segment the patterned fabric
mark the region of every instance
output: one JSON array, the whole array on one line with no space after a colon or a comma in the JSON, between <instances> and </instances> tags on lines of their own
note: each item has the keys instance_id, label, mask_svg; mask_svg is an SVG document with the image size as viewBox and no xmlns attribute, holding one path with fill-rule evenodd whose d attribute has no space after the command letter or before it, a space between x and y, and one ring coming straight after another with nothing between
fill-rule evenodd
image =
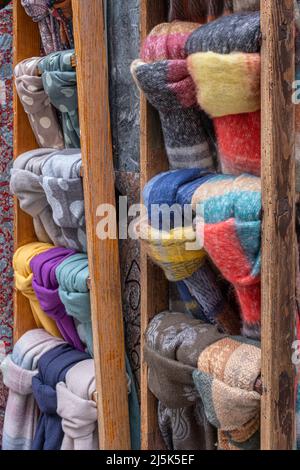
<instances>
[{"instance_id":1,"label":"patterned fabric","mask_svg":"<svg viewBox=\"0 0 300 470\"><path fill-rule=\"evenodd\" d=\"M260 428L260 395L255 389L255 384L261 373L261 354L259 343L251 342L241 338L224 338L208 347L200 354L198 362L198 370L193 373L194 381L204 405L206 417L212 425L218 428L218 444L219 450L259 450L260 442L259 432Z\"/></svg>"},{"instance_id":2,"label":"patterned fabric","mask_svg":"<svg viewBox=\"0 0 300 470\"><path fill-rule=\"evenodd\" d=\"M74 50L54 53L42 59L38 66L41 73L45 92L49 97L50 101L55 108L61 113L64 138L66 148L80 148L80 135L78 109L77 82L76 73L71 64L71 58L74 54Z\"/></svg>"},{"instance_id":3,"label":"patterned fabric","mask_svg":"<svg viewBox=\"0 0 300 470\"><path fill-rule=\"evenodd\" d=\"M0 292L0 355L10 353L12 348L12 323L13 307L12 303L13 283L12 257L13 255L13 203L9 188L9 173L13 155L13 135L12 131L13 125L13 115L12 102L13 98L12 75L12 3L5 6L8 2L2 2L0 13L0 283L1 287ZM3 422L7 396L7 390L2 382L1 373L0 375L0 446L1 446Z\"/></svg>"},{"instance_id":4,"label":"patterned fabric","mask_svg":"<svg viewBox=\"0 0 300 470\"><path fill-rule=\"evenodd\" d=\"M41 147L60 149L64 148L64 141L58 118L56 111L50 103L47 95L44 90L42 78L37 75L37 67L42 58L31 58L23 61L16 66L14 71L16 88L21 102L28 116L30 124L35 135L38 145Z\"/></svg>"},{"instance_id":5,"label":"patterned fabric","mask_svg":"<svg viewBox=\"0 0 300 470\"><path fill-rule=\"evenodd\" d=\"M1 369L3 376L4 382L9 389L9 395L5 415L3 443L2 450L30 450L36 428L38 417L38 410L32 394L32 378L38 373L37 369L39 360L43 354L63 343L61 339L55 338L42 329L37 329L27 332L16 342L12 354L7 356L1 364Z\"/></svg>"},{"instance_id":6,"label":"patterned fabric","mask_svg":"<svg viewBox=\"0 0 300 470\"><path fill-rule=\"evenodd\" d=\"M202 217L197 227L203 238L203 221L204 223L204 247L212 260L226 279L234 285L241 308L243 323L243 333L248 337L260 338L261 300L260 277L261 259L261 179L248 175L237 177L222 175L218 175L198 188L193 197L192 202L193 206Z\"/></svg>"},{"instance_id":7,"label":"patterned fabric","mask_svg":"<svg viewBox=\"0 0 300 470\"><path fill-rule=\"evenodd\" d=\"M212 117L221 117L226 115L246 113L258 111L261 106L260 80L261 62L259 54L250 54L241 52L237 52L229 54L220 54L212 52L199 52L189 56L187 60L189 70L197 89L197 96L198 102L201 108ZM226 84L226 93L224 93L224 84Z\"/></svg>"},{"instance_id":8,"label":"patterned fabric","mask_svg":"<svg viewBox=\"0 0 300 470\"><path fill-rule=\"evenodd\" d=\"M190 0L186 1L180 0L170 0L169 13L169 21L177 20L196 21L200 23L204 23L215 20L218 17L232 12L232 0Z\"/></svg>"},{"instance_id":9,"label":"patterned fabric","mask_svg":"<svg viewBox=\"0 0 300 470\"><path fill-rule=\"evenodd\" d=\"M72 20L72 9L70 0L21 0L21 3L27 14L31 17L33 21L38 23L42 44L45 55L58 51L74 47Z\"/></svg>"},{"instance_id":10,"label":"patterned fabric","mask_svg":"<svg viewBox=\"0 0 300 470\"><path fill-rule=\"evenodd\" d=\"M145 335L145 344L144 349L145 359L149 367L148 384L149 388L159 401L159 422L161 431L168 449L173 450L205 450L214 449L215 440L214 431L208 424L201 401L193 383L192 374L196 369L199 356L206 347L225 337L219 332L215 326L205 324L184 314L169 312L164 312L155 316L149 325Z\"/></svg>"},{"instance_id":11,"label":"patterned fabric","mask_svg":"<svg viewBox=\"0 0 300 470\"><path fill-rule=\"evenodd\" d=\"M13 264L15 275L15 286L29 301L34 319L38 328L44 328L46 331L54 336L60 337L60 333L53 319L49 318L41 308L32 286L33 274L30 265L31 260L36 256L53 248L53 245L42 243L34 242L19 248L15 253L13 259Z\"/></svg>"},{"instance_id":12,"label":"patterned fabric","mask_svg":"<svg viewBox=\"0 0 300 470\"><path fill-rule=\"evenodd\" d=\"M199 52L206 52L210 51L222 54L228 54L232 52L259 53L261 45L260 14L256 12L247 14L243 13L239 13L222 17L215 21L206 25L202 26L194 31L189 37L186 43L186 48L187 56Z\"/></svg>"},{"instance_id":13,"label":"patterned fabric","mask_svg":"<svg viewBox=\"0 0 300 470\"><path fill-rule=\"evenodd\" d=\"M81 152L77 149L71 149L56 151L52 149L37 149L22 155L15 160L11 176L11 190L18 198L22 209L33 217L34 227L38 240L45 242L50 242L55 245L86 252L86 232L82 178L80 177L81 165Z\"/></svg>"}]
</instances>

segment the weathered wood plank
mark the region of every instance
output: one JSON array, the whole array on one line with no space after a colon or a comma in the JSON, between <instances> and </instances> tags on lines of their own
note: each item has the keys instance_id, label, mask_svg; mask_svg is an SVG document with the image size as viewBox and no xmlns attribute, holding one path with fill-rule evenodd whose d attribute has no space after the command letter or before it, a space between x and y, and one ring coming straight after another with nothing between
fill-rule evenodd
<instances>
[{"instance_id":1,"label":"weathered wood plank","mask_svg":"<svg viewBox=\"0 0 300 470\"><path fill-rule=\"evenodd\" d=\"M112 239L100 240L96 234L97 218L97 207L102 203L115 205L114 175L110 123L110 117L108 95L108 78L105 36L104 14L102 1L86 0L72 0L77 68L82 157L84 170L84 187L89 265L91 280L91 299L96 381L98 396L98 418L100 447L104 450L130 450L127 386L125 370L125 354L120 279L118 241Z\"/></svg>"},{"instance_id":2,"label":"weathered wood plank","mask_svg":"<svg viewBox=\"0 0 300 470\"><path fill-rule=\"evenodd\" d=\"M14 66L24 59L39 55L40 51L40 41L38 27L25 12L20 1L13 1L13 11L14 31L13 40L14 56L13 60ZM14 151L14 158L27 151L36 148L37 144L27 116L21 103L14 87L14 137L13 141ZM15 290L14 295L14 341L16 341L28 330L36 327L28 300L19 292ZM14 246L15 250L21 246L36 240L36 237L33 226L32 218L21 210L16 197L14 200Z\"/></svg>"},{"instance_id":3,"label":"weathered wood plank","mask_svg":"<svg viewBox=\"0 0 300 470\"><path fill-rule=\"evenodd\" d=\"M157 267L153 265L147 256L145 248L142 243L141 250L141 355L142 359L141 370L141 409L142 449L147 450L161 449L163 446L157 423L157 401L148 388L148 369L143 356L144 334L149 322L154 315L168 308L169 303L168 294L168 284L161 270ZM143 95L141 97L141 153L140 157L141 175L141 190L155 174L168 169L159 118L158 114L147 102ZM141 23L141 40L143 41L154 26L166 20L166 2L159 0L141 0L141 9L140 13Z\"/></svg>"},{"instance_id":4,"label":"weathered wood plank","mask_svg":"<svg viewBox=\"0 0 300 470\"><path fill-rule=\"evenodd\" d=\"M261 434L262 450L288 450L293 448L295 433L295 418L294 389L295 371L292 362L292 343L294 339L295 323L296 255L295 220L295 171L294 140L295 130L294 107L292 100L292 83L294 79L294 0L262 0L261 5L261 18L263 38L262 55L262 187L263 209L262 260L262 369L263 391L261 419Z\"/></svg>"}]
</instances>

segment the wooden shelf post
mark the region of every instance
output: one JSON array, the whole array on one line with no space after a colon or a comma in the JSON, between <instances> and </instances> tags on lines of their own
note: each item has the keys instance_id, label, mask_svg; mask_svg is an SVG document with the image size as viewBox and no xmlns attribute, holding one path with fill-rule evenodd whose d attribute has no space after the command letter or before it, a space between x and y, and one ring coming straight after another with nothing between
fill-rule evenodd
<instances>
[{"instance_id":1,"label":"wooden shelf post","mask_svg":"<svg viewBox=\"0 0 300 470\"><path fill-rule=\"evenodd\" d=\"M295 225L295 165L294 142L295 131L294 106L292 102L292 85L295 73L294 0L261 0L261 23L263 39L262 50L262 186L263 212L262 255L262 372L263 390L261 420L261 446L263 450L292 450L295 443L295 368L292 363L292 344L295 336L296 290L296 248Z\"/></svg>"}]
</instances>

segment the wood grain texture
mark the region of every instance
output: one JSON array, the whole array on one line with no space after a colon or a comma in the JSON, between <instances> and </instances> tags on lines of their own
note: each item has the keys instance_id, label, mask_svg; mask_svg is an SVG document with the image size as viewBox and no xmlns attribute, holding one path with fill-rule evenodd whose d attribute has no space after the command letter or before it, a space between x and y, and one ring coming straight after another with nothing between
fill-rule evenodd
<instances>
[{"instance_id":1,"label":"wood grain texture","mask_svg":"<svg viewBox=\"0 0 300 470\"><path fill-rule=\"evenodd\" d=\"M148 369L143 356L144 335L150 320L158 313L168 308L169 302L168 284L161 269L155 266L147 256L146 249L142 242L141 249L141 416L142 450L158 450L164 448L157 421L157 401L148 388ZM140 144L141 190L154 175L168 169L159 117L157 112L149 105L144 96L141 96L141 120L140 124L141 130ZM141 23L141 42L154 26L165 21L167 16L166 3L159 0L141 0L141 9L140 13Z\"/></svg>"},{"instance_id":2,"label":"wood grain texture","mask_svg":"<svg viewBox=\"0 0 300 470\"><path fill-rule=\"evenodd\" d=\"M292 343L295 335L296 289L295 185L295 166L294 143L295 130L294 107L292 100L292 86L295 70L293 0L262 0L261 5L261 15L263 39L262 54L262 187L263 209L262 260L262 371L263 391L261 421L261 444L263 450L291 450L295 445L295 399L294 394L295 372L292 362Z\"/></svg>"},{"instance_id":3,"label":"wood grain texture","mask_svg":"<svg viewBox=\"0 0 300 470\"><path fill-rule=\"evenodd\" d=\"M109 112L107 60L105 42L104 14L102 0L72 0L76 54L82 153L84 172L84 186L89 266L91 279L91 299L94 351L98 400L99 443L102 450L126 450L130 448L127 384L125 370L125 354L120 279L118 240L101 240L97 237L96 228L98 220L96 215L97 207L102 203L115 205L114 175Z\"/></svg>"},{"instance_id":4,"label":"wood grain texture","mask_svg":"<svg viewBox=\"0 0 300 470\"><path fill-rule=\"evenodd\" d=\"M38 27L25 12L20 1L13 1L13 30L14 66L24 59L39 55L40 51L40 43ZM14 87L14 136L13 140L14 158L27 151L36 148L37 144L27 116L21 103ZM19 292L15 290L14 297L14 341L17 341L26 331L36 327L28 300ZM36 237L33 226L32 218L21 210L16 197L14 200L14 246L15 250L21 246L36 240Z\"/></svg>"}]
</instances>

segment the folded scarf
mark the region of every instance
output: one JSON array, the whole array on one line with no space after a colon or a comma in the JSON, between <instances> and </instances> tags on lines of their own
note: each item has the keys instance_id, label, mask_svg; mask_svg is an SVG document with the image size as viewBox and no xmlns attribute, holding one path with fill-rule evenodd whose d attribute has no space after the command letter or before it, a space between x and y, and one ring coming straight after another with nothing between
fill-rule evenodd
<instances>
[{"instance_id":1,"label":"folded scarf","mask_svg":"<svg viewBox=\"0 0 300 470\"><path fill-rule=\"evenodd\" d=\"M79 150L67 150L53 151L53 149L38 149L24 154L15 160L12 172L10 185L12 193L18 197L22 209L27 213L32 216L37 237L40 241L47 242L51 241L55 245L86 252L86 242L83 187L80 175L81 161L81 155Z\"/></svg>"},{"instance_id":2,"label":"folded scarf","mask_svg":"<svg viewBox=\"0 0 300 470\"><path fill-rule=\"evenodd\" d=\"M42 78L45 92L49 97L51 104L61 113L64 138L66 148L80 148L80 135L78 109L77 82L76 73L71 64L71 58L74 54L74 49L69 51L57 52L43 58L39 64L39 69L42 74Z\"/></svg>"},{"instance_id":3,"label":"folded scarf","mask_svg":"<svg viewBox=\"0 0 300 470\"><path fill-rule=\"evenodd\" d=\"M220 54L212 52L201 52L190 55L187 60L188 69L196 86L198 103L203 110L210 116L214 118L234 114L238 114L254 112L259 110L261 106L260 79L261 63L259 54L251 54L240 52L236 52L229 54Z\"/></svg>"},{"instance_id":4,"label":"folded scarf","mask_svg":"<svg viewBox=\"0 0 300 470\"><path fill-rule=\"evenodd\" d=\"M66 258L56 269L56 275L59 286L58 292L61 300L65 306L67 313L73 317L79 324L83 326L83 340L87 346L89 352L93 357L93 341L92 330L91 313L90 294L88 286L89 271L87 254L77 254ZM127 373L131 381L131 392L129 396L129 403L130 421L132 449L139 449L139 407L135 385L131 369L129 362L126 357L126 365Z\"/></svg>"},{"instance_id":5,"label":"folded scarf","mask_svg":"<svg viewBox=\"0 0 300 470\"><path fill-rule=\"evenodd\" d=\"M99 450L98 437L97 414L97 407L92 395L96 391L94 360L90 359L85 361L82 361L72 367L67 373L65 378L65 382L60 382L56 385L57 401L57 414L62 418L62 429L64 433L61 450Z\"/></svg>"},{"instance_id":6,"label":"folded scarf","mask_svg":"<svg viewBox=\"0 0 300 470\"><path fill-rule=\"evenodd\" d=\"M169 5L169 21L177 20L196 21L202 24L213 20L218 17L232 12L232 0L170 0Z\"/></svg>"},{"instance_id":7,"label":"folded scarf","mask_svg":"<svg viewBox=\"0 0 300 470\"><path fill-rule=\"evenodd\" d=\"M221 54L228 54L233 52L256 53L260 52L261 43L260 16L259 12L253 13L238 13L220 18L215 21L200 27L193 32L188 38L185 46L187 55L189 55L200 52L207 52L209 51Z\"/></svg>"},{"instance_id":8,"label":"folded scarf","mask_svg":"<svg viewBox=\"0 0 300 470\"><path fill-rule=\"evenodd\" d=\"M206 450L214 448L215 441L213 431L208 424L201 401L194 385L192 375L196 368L199 355L208 346L225 337L219 332L215 326L204 324L198 320L181 313L164 312L155 316L149 325L145 335L145 344L144 349L145 359L149 367L148 384L150 390L160 402L160 410L159 417L160 427L168 449L175 450ZM165 426L166 414L175 417Z\"/></svg>"},{"instance_id":9,"label":"folded scarf","mask_svg":"<svg viewBox=\"0 0 300 470\"><path fill-rule=\"evenodd\" d=\"M1 364L1 369L3 376L3 380L9 391L8 401L6 407L3 434L2 450L30 450L36 428L38 417L38 410L32 392L32 378L38 373L37 368L40 357L48 351L63 343L60 338L55 338L43 330L37 329L25 333L15 344L12 354L7 356Z\"/></svg>"},{"instance_id":10,"label":"folded scarf","mask_svg":"<svg viewBox=\"0 0 300 470\"><path fill-rule=\"evenodd\" d=\"M32 287L33 274L31 270L30 263L34 257L51 249L53 246L49 244L39 243L30 243L18 249L15 253L13 259L13 266L15 274L15 287L29 300L35 322L38 328L44 328L46 331L54 336L60 337L60 333L53 319L50 318L41 308L38 300Z\"/></svg>"},{"instance_id":11,"label":"folded scarf","mask_svg":"<svg viewBox=\"0 0 300 470\"><path fill-rule=\"evenodd\" d=\"M49 99L43 88L42 78L37 75L37 66L42 58L31 58L20 62L14 69L16 89L20 100L29 119L30 124L40 147L50 147L60 149L64 148L64 142L58 119L56 112L50 103Z\"/></svg>"},{"instance_id":12,"label":"folded scarf","mask_svg":"<svg viewBox=\"0 0 300 470\"><path fill-rule=\"evenodd\" d=\"M68 315L62 302L58 294L58 283L56 277L56 268L67 258L75 254L73 250L58 247L45 252L33 258L30 263L33 274L32 285L34 291L42 309L48 316L54 320L63 338L72 346L76 349L83 351L84 347L79 337L74 323L74 319Z\"/></svg>"},{"instance_id":13,"label":"folded scarf","mask_svg":"<svg viewBox=\"0 0 300 470\"><path fill-rule=\"evenodd\" d=\"M57 402L56 385L60 382L65 382L67 372L80 361L84 361L91 358L88 354L75 350L69 345L63 344L46 353L40 358L38 366L38 374L32 380L32 389L40 411L40 415L31 450L60 450L63 439L63 432L61 424L61 419L57 414Z\"/></svg>"},{"instance_id":14,"label":"folded scarf","mask_svg":"<svg viewBox=\"0 0 300 470\"><path fill-rule=\"evenodd\" d=\"M200 236L204 241L204 248L225 278L234 285L240 305L244 327L243 331L244 335L256 338L260 337L261 302L260 291L261 245L261 179L248 175L237 177L219 175L200 186L194 194L192 201L193 206L202 217L197 227Z\"/></svg>"},{"instance_id":15,"label":"folded scarf","mask_svg":"<svg viewBox=\"0 0 300 470\"><path fill-rule=\"evenodd\" d=\"M156 26L149 34L142 45L140 58L145 62L154 62L168 60L175 60L184 59L188 56L185 49L186 41L194 30L198 28L199 24L197 23L192 23L185 21L175 21L171 23L163 23Z\"/></svg>"},{"instance_id":16,"label":"folded scarf","mask_svg":"<svg viewBox=\"0 0 300 470\"><path fill-rule=\"evenodd\" d=\"M73 38L71 17L72 11L70 1L56 0L21 0L21 3L27 14L31 17L33 21L38 23L43 48L46 55L56 51L73 47ZM61 24L63 19L63 23L68 25L68 35L63 34L61 33L67 29ZM54 11L53 8L53 4L57 4Z\"/></svg>"},{"instance_id":17,"label":"folded scarf","mask_svg":"<svg viewBox=\"0 0 300 470\"><path fill-rule=\"evenodd\" d=\"M158 174L147 183L143 191L143 200L147 210L149 222L154 229L168 231L171 229L185 225L192 225L193 217L191 210L184 213L184 206L190 209L191 200L196 189L210 179L214 177L214 174L208 172L197 168L189 169L175 170Z\"/></svg>"},{"instance_id":18,"label":"folded scarf","mask_svg":"<svg viewBox=\"0 0 300 470\"><path fill-rule=\"evenodd\" d=\"M159 112L169 164L171 169L194 167L205 169L213 169L214 165L211 147L211 139L206 128L206 118L197 104L195 89L192 79L188 72L186 60L161 61L150 63L137 60L132 63L131 71L137 83L149 101Z\"/></svg>"},{"instance_id":19,"label":"folded scarf","mask_svg":"<svg viewBox=\"0 0 300 470\"><path fill-rule=\"evenodd\" d=\"M200 354L198 362L198 371L194 371L193 376L195 384L203 402L206 416L212 425L218 428L218 440L219 450L257 450L260 446L259 432L260 428L260 395L255 389L255 384L261 373L261 351L258 343L239 337L234 338L224 338L209 346Z\"/></svg>"}]
</instances>

